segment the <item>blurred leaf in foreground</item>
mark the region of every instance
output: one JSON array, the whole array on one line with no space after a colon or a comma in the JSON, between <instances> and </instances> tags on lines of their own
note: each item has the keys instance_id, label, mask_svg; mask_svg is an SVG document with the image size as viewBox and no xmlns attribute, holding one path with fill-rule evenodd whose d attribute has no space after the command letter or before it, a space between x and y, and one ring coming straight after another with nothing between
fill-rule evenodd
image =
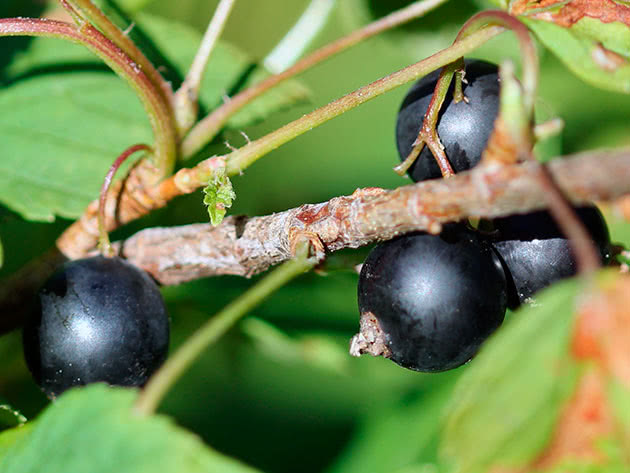
<instances>
[{"instance_id":1,"label":"blurred leaf in foreground","mask_svg":"<svg viewBox=\"0 0 630 473\"><path fill-rule=\"evenodd\" d=\"M130 473L155 472L168 473L183 472L190 473L211 471L225 473L253 473L257 471L206 447L196 436L179 428L164 416L140 417L131 410L137 394L135 390L112 388L100 385L70 390L44 411L33 424L27 423L30 432L20 435L22 427L3 432L0 436L0 454L5 444L15 441L0 462L0 473L56 473L94 473L105 472Z\"/></svg>"},{"instance_id":2,"label":"blurred leaf in foreground","mask_svg":"<svg viewBox=\"0 0 630 473\"><path fill-rule=\"evenodd\" d=\"M444 458L454 464L456 472L475 472L498 471L505 473L532 471L549 473L572 472L621 472L630 470L628 451L630 439L630 313L630 277L613 269L601 273L590 287L576 280L563 283L548 290L540 297L538 306L516 312L514 320L486 346L468 373L460 380L449 414L443 446Z\"/></svg>"},{"instance_id":3,"label":"blurred leaf in foreground","mask_svg":"<svg viewBox=\"0 0 630 473\"><path fill-rule=\"evenodd\" d=\"M10 452L13 447L17 443L30 432L30 424L25 424L20 426L3 432L0 436L0 468L2 468L2 459Z\"/></svg>"},{"instance_id":4,"label":"blurred leaf in foreground","mask_svg":"<svg viewBox=\"0 0 630 473\"><path fill-rule=\"evenodd\" d=\"M288 364L305 363L333 373L347 373L349 366L350 358L347 353L347 346L342 347L331 338L324 335L311 334L297 338L292 337L268 322L254 317L250 317L241 323L241 329L252 341L257 350L275 360Z\"/></svg>"},{"instance_id":5,"label":"blurred leaf in foreground","mask_svg":"<svg viewBox=\"0 0 630 473\"><path fill-rule=\"evenodd\" d=\"M569 360L570 336L573 317L573 300L578 289L578 282L572 281L557 286L541 295L539 305L518 310L509 322L486 344L457 385L448 414L443 440L442 451L444 458L453 464L457 472L480 473L489 471L491 466L520 467L527 463L543 448L558 415L560 408L572 391L578 373L577 366Z\"/></svg>"},{"instance_id":6,"label":"blurred leaf in foreground","mask_svg":"<svg viewBox=\"0 0 630 473\"><path fill-rule=\"evenodd\" d=\"M610 0L584 0L532 2L525 0L518 0L511 5L511 13L518 16L536 35L544 45L556 54L573 72L584 80L600 88L630 94L630 5L626 2L618 2Z\"/></svg>"},{"instance_id":7,"label":"blurred leaf in foreground","mask_svg":"<svg viewBox=\"0 0 630 473\"><path fill-rule=\"evenodd\" d=\"M369 413L360 425L348 446L339 458L326 473L376 473L407 472L435 471L436 455L436 446L445 405L448 401L453 385L461 370L451 372L429 376L439 379L429 392L417 393L412 397L406 396L396 404L384 406L380 409Z\"/></svg>"}]
</instances>

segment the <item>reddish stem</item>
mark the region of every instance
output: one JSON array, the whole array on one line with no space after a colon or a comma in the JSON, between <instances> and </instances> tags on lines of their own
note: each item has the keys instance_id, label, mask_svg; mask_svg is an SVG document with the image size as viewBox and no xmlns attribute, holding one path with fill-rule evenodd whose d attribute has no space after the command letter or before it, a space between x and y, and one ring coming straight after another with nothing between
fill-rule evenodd
<instances>
[{"instance_id":1,"label":"reddish stem","mask_svg":"<svg viewBox=\"0 0 630 473\"><path fill-rule=\"evenodd\" d=\"M152 148L145 144L137 144L128 148L118 156L107 172L102 185L99 198L98 220L99 234L99 251L105 256L109 257L113 256L114 252L111 245L108 234L105 219L105 206L108 191L114 176L116 172L128 157L138 151L145 150L143 151L152 152Z\"/></svg>"},{"instance_id":2,"label":"reddish stem","mask_svg":"<svg viewBox=\"0 0 630 473\"><path fill-rule=\"evenodd\" d=\"M437 124L439 117L439 113L447 95L455 71L464 68L464 63L462 57L443 67L440 73L430 102L426 112L417 137L409 154L402 163L394 167L394 171L402 176L413 164L417 160L425 145L429 148L437 163L444 178L450 177L455 174L445 153L437 131ZM460 97L463 97L460 84Z\"/></svg>"},{"instance_id":3,"label":"reddish stem","mask_svg":"<svg viewBox=\"0 0 630 473\"><path fill-rule=\"evenodd\" d=\"M588 274L599 268L601 264L597 249L593 243L588 232L568 201L554 181L546 167L538 162L532 152L532 143L526 148L518 151L527 160L537 163L537 174L548 203L550 213L558 223L562 231L566 235L575 254L579 274ZM512 30L517 37L522 55L523 67L523 104L529 119L533 122L534 103L536 96L539 68L536 49L526 26L515 17L505 12L497 10L491 10L477 14L467 21L456 38L460 40L480 29L489 25L498 25Z\"/></svg>"},{"instance_id":4,"label":"reddish stem","mask_svg":"<svg viewBox=\"0 0 630 473\"><path fill-rule=\"evenodd\" d=\"M534 102L536 97L538 80L539 67L537 54L535 46L529 34L529 31L523 23L513 16L501 10L488 10L477 14L470 18L462 27L455 41L461 40L474 33L482 28L493 25L500 26L513 31L517 38L522 56L523 70L523 76L524 102L526 111L533 116Z\"/></svg>"},{"instance_id":5,"label":"reddish stem","mask_svg":"<svg viewBox=\"0 0 630 473\"><path fill-rule=\"evenodd\" d=\"M0 23L0 36L38 36L62 39L83 45L100 58L133 88L146 110L153 131L155 142L155 149L154 160L160 174L156 179L170 174L174 166L177 152L177 140L174 119L169 104L165 101L161 91L156 88L149 78L128 55L90 24L85 23L79 28L66 22L35 18L1 18Z\"/></svg>"}]
</instances>

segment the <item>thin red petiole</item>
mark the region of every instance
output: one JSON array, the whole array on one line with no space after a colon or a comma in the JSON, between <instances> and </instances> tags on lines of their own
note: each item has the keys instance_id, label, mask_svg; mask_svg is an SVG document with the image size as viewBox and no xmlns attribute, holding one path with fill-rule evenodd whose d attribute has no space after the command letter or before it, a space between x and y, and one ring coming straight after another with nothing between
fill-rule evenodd
<instances>
[{"instance_id":1,"label":"thin red petiole","mask_svg":"<svg viewBox=\"0 0 630 473\"><path fill-rule=\"evenodd\" d=\"M153 152L152 148L148 145L144 144L137 144L128 148L118 156L107 172L102 185L99 198L98 218L99 238L99 250L101 254L107 257L113 256L114 254L109 238L105 220L105 210L107 194L114 176L116 172L128 157L138 151L142 151Z\"/></svg>"}]
</instances>

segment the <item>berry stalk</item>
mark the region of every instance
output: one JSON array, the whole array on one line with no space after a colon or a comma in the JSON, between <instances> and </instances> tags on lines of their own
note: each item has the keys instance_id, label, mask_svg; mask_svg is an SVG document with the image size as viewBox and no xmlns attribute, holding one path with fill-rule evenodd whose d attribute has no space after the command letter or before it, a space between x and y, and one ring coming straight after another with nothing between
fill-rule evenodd
<instances>
[{"instance_id":1,"label":"berry stalk","mask_svg":"<svg viewBox=\"0 0 630 473\"><path fill-rule=\"evenodd\" d=\"M444 151L444 147L441 142L437 132L437 123L439 118L439 114L451 84L452 79L456 72L464 69L463 57L450 64L445 65L440 73L435 89L421 127L412 149L408 156L398 165L394 167L394 171L401 176L406 173L416 160L422 151L425 145L430 149L440 169L443 178L451 177L455 173ZM455 103L464 99L461 84L461 76L456 83L456 96Z\"/></svg>"}]
</instances>

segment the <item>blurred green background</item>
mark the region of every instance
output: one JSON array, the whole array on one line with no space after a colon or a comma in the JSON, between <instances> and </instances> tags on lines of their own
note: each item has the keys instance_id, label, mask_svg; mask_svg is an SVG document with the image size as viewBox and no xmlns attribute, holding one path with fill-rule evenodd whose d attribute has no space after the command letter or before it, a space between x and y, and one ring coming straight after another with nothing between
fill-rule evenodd
<instances>
[{"instance_id":1,"label":"blurred green background","mask_svg":"<svg viewBox=\"0 0 630 473\"><path fill-rule=\"evenodd\" d=\"M356 300L357 277L347 262L360 261L367 249L335 255L335 262L349 269L331 271L326 275L306 274L274 295L202 357L168 396L161 409L216 448L268 472L368 471L373 472L431 471L441 411L453 382L466 367L445 374L427 375L409 372L383 359L354 359L347 355L348 341L358 328ZM378 186L391 188L409 183L390 170L398 161L394 140L395 117L406 87L402 87L307 133L266 156L233 181L238 196L230 214L261 215L354 192L357 187ZM453 0L423 19L357 46L298 77L312 91L311 102L284 112L244 131L253 140L331 100L418 60L450 44L462 22L485 5L483 1ZM540 151L549 155L630 144L627 122L630 97L595 89L574 77L551 55L541 50L540 97L536 107L541 120L560 115L567 123L561 137L551 140ZM223 37L258 59L264 58L309 3L304 0L238 0ZM177 346L210 316L256 281L224 276L163 289L172 318L173 346ZM51 224L27 223L6 209L0 207L0 233L5 249L5 265L0 274L6 275L49 247L68 222L61 219ZM0 338L0 359L5 361L0 380L0 396L31 418L47 403L31 380L22 360L20 335L16 333ZM378 16L411 2L401 1L339 0L333 15L311 49L336 38ZM129 10L142 5L145 11L188 24L202 32L217 2L197 0L121 1ZM177 200L167 208L113 236L122 236L147 225L166 225L207 221L200 192ZM512 36L507 32L474 54L496 62L511 57L518 65L518 53ZM2 6L2 15L32 15L39 2L11 1ZM225 139L238 148L245 138L233 130L214 142L207 153L226 153ZM624 239L623 226L613 221L613 239Z\"/></svg>"}]
</instances>

